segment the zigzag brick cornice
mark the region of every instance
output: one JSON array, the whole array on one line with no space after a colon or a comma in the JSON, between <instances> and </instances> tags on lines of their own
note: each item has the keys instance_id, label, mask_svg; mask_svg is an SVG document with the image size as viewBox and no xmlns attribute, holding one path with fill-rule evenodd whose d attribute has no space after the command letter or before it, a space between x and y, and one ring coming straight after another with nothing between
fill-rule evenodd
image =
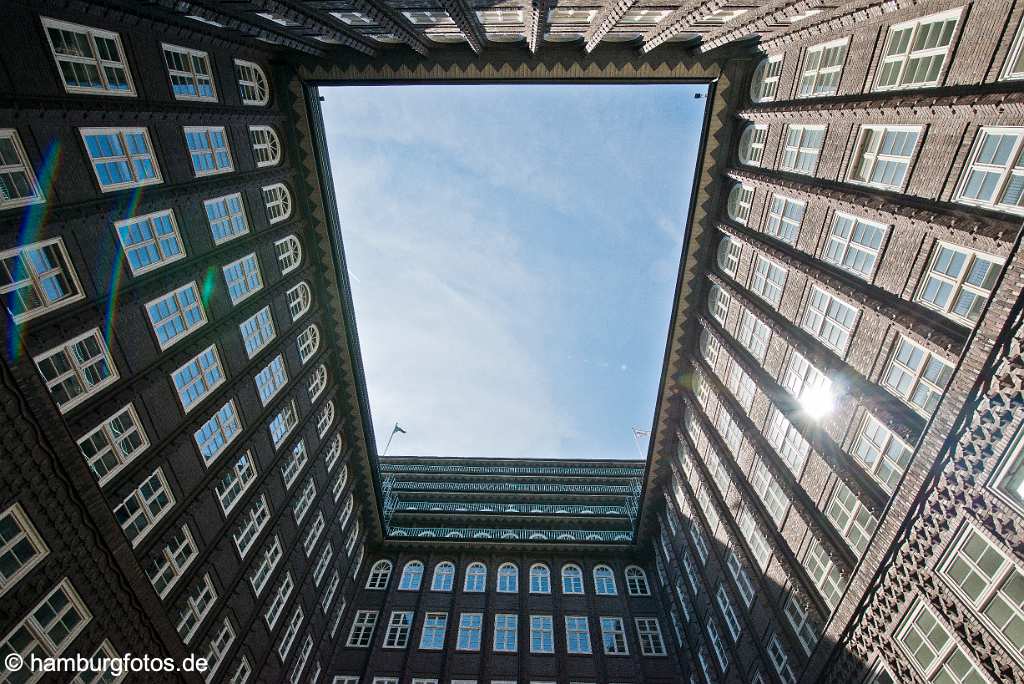
<instances>
[{"instance_id":1,"label":"zigzag brick cornice","mask_svg":"<svg viewBox=\"0 0 1024 684\"><path fill-rule=\"evenodd\" d=\"M707 52L766 29L770 31L777 30L776 25L788 22L790 18L808 10L812 10L820 7L826 0L773 0L762 7L746 14L739 25L722 28L704 35L701 43L698 48L701 53Z\"/></svg>"},{"instance_id":2,"label":"zigzag brick cornice","mask_svg":"<svg viewBox=\"0 0 1024 684\"><path fill-rule=\"evenodd\" d=\"M769 53L778 51L787 46L816 40L821 36L847 34L856 24L862 24L882 16L909 7L921 4L922 0L845 0L832 9L810 18L804 22L799 22L789 29L778 32L760 45L762 50Z\"/></svg>"}]
</instances>

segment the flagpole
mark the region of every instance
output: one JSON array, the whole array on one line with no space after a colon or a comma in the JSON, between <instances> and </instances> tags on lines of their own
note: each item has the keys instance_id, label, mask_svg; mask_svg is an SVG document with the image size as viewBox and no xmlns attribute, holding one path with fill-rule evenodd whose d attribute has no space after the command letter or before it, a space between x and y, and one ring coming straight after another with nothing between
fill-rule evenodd
<instances>
[{"instance_id":1,"label":"flagpole","mask_svg":"<svg viewBox=\"0 0 1024 684\"><path fill-rule=\"evenodd\" d=\"M397 431L397 425L398 427L397 421L390 435L388 440L384 451L382 455L386 456L392 440L394 435Z\"/></svg>"}]
</instances>

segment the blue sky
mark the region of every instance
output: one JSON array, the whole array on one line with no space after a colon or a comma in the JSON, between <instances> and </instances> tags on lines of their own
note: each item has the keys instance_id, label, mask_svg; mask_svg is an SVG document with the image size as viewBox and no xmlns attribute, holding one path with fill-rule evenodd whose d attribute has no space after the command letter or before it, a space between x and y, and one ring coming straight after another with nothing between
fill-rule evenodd
<instances>
[{"instance_id":1,"label":"blue sky","mask_svg":"<svg viewBox=\"0 0 1024 684\"><path fill-rule=\"evenodd\" d=\"M694 97L704 86L668 85L549 85L355 86L321 89L329 148L378 449L382 451L395 421L408 431L395 437L390 454L468 457L635 458L639 455L631 428L651 429L705 101Z\"/></svg>"}]
</instances>

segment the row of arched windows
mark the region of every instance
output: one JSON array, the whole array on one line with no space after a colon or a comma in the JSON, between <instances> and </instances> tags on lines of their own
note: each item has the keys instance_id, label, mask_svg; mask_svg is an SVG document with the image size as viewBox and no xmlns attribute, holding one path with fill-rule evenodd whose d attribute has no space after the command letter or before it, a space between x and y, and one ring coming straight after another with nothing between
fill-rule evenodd
<instances>
[{"instance_id":1,"label":"row of arched windows","mask_svg":"<svg viewBox=\"0 0 1024 684\"><path fill-rule=\"evenodd\" d=\"M453 591L457 569L452 562L442 561L435 565L430 583L430 591L448 592ZM584 573L579 565L570 563L561 567L561 589L563 594L585 594ZM402 570L398 586L399 591L420 591L426 569L421 561L414 560L406 563ZM615 574L611 567L601 564L593 568L594 594L613 596L619 594ZM625 568L624 575L627 593L632 596L647 596L651 594L646 574L642 568L631 564ZM529 570L528 591L534 594L551 594L551 571L545 563L534 563ZM463 592L486 592L488 570L485 564L475 561L466 568L463 584ZM495 590L500 593L519 593L519 568L513 563L503 563L498 567ZM370 568L365 589L386 590L394 567L390 560L380 559Z\"/></svg>"}]
</instances>

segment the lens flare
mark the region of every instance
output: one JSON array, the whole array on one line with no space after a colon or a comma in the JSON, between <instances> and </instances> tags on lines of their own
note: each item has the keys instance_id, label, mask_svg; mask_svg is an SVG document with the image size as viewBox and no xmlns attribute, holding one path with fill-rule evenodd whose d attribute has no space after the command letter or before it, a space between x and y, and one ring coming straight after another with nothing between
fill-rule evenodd
<instances>
[{"instance_id":1,"label":"lens flare","mask_svg":"<svg viewBox=\"0 0 1024 684\"><path fill-rule=\"evenodd\" d=\"M835 399L834 394L830 385L826 383L807 388L801 395L800 400L800 404L805 414L811 418L817 420L831 413L834 408Z\"/></svg>"}]
</instances>

